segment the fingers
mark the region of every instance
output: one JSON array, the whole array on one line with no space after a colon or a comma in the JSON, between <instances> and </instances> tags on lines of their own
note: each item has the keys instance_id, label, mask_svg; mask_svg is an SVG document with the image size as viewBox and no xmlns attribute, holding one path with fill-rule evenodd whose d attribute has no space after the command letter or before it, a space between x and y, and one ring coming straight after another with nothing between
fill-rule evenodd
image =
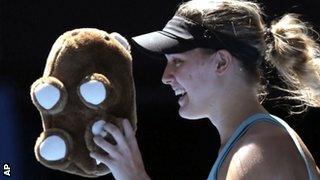
<instances>
[{"instance_id":1,"label":"fingers","mask_svg":"<svg viewBox=\"0 0 320 180\"><path fill-rule=\"evenodd\" d=\"M127 143L123 134L120 130L119 128L114 125L110 123L106 123L103 127L107 132L111 134L116 141L118 145L124 149L128 148Z\"/></svg>"},{"instance_id":2,"label":"fingers","mask_svg":"<svg viewBox=\"0 0 320 180\"><path fill-rule=\"evenodd\" d=\"M137 149L138 147L135 135L135 133L128 119L124 119L122 122L123 128L124 126L125 135L128 139L129 142L128 142L132 148L133 148Z\"/></svg>"},{"instance_id":3,"label":"fingers","mask_svg":"<svg viewBox=\"0 0 320 180\"><path fill-rule=\"evenodd\" d=\"M111 123L106 122L103 128L103 129L110 133L115 140L117 144L115 145L112 144L105 140L103 137L99 136L95 136L93 140L97 145L109 154L111 158L117 158L122 155L127 154L131 154L132 150L135 151L138 149L137 141L136 140L134 131L130 123L127 119L123 119L122 121L122 125L124 129L124 135L118 127Z\"/></svg>"},{"instance_id":4,"label":"fingers","mask_svg":"<svg viewBox=\"0 0 320 180\"><path fill-rule=\"evenodd\" d=\"M95 152L90 152L90 157L94 158L98 163L99 161L107 166L115 177L119 177L115 179L136 179L134 178L123 178L127 175L130 175L130 173L134 173L138 171L142 171L145 173L144 167L140 151L138 147L137 141L135 137L135 133L128 119L123 119L121 123L123 127L124 133L116 126L110 123L106 123L102 128L113 137L116 142L116 146L107 141L101 136L95 136L94 139L95 144L101 148L109 154L107 155Z\"/></svg>"},{"instance_id":5,"label":"fingers","mask_svg":"<svg viewBox=\"0 0 320 180\"><path fill-rule=\"evenodd\" d=\"M123 119L122 124L124 128L124 132L126 137L129 138L134 137L132 136L136 136L135 135L134 131L128 119Z\"/></svg>"},{"instance_id":6,"label":"fingers","mask_svg":"<svg viewBox=\"0 0 320 180\"><path fill-rule=\"evenodd\" d=\"M91 152L90 155L90 157L95 159L96 160L101 162L105 164L109 167L112 163L112 160L107 156L99 154L100 153Z\"/></svg>"},{"instance_id":7,"label":"fingers","mask_svg":"<svg viewBox=\"0 0 320 180\"><path fill-rule=\"evenodd\" d=\"M106 141L100 136L95 136L93 139L96 145L97 145L112 156L115 157L113 156L118 156L119 154L115 146Z\"/></svg>"}]
</instances>

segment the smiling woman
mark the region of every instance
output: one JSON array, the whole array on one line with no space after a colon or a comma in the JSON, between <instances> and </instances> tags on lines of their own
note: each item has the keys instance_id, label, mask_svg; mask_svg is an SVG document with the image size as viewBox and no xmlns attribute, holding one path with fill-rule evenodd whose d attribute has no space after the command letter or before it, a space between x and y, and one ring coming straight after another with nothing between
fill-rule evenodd
<instances>
[{"instance_id":1,"label":"smiling woman","mask_svg":"<svg viewBox=\"0 0 320 180\"><path fill-rule=\"evenodd\" d=\"M315 107L320 107L320 76L319 47L309 33L307 25L292 14L287 14L280 19L273 21L271 27L266 26L262 17L263 13L257 3L241 0L193 0L180 5L175 15L166 25L163 30L141 35L133 38L134 45L152 55L165 55L167 59L167 64L162 77L163 83L171 86L177 96L181 96L178 101L180 107L179 112L180 116L187 119L193 119L208 118L213 125L218 129L221 140L221 146L219 154L207 179L320 179L320 172L311 154L299 136L288 124L278 117L271 114L262 106L261 91L260 79L267 63L275 68L288 87L285 91L291 93L289 99L299 100L304 105ZM125 143L128 137L124 136L116 129L108 128L119 141L118 145L114 146L101 142L96 142L111 155L109 156L101 156L97 159L113 165L111 170L117 179L148 179L141 161L139 152L136 147L131 147L130 143ZM127 164L121 156L132 160Z\"/></svg>"},{"instance_id":2,"label":"smiling woman","mask_svg":"<svg viewBox=\"0 0 320 180\"><path fill-rule=\"evenodd\" d=\"M170 85L175 92L175 95L182 95L178 102L180 106L179 112L180 116L189 119L199 119L204 114L208 111L208 107L210 107L210 103L213 103L214 93L218 89L214 87L212 82L219 80L216 78L212 78L213 72L212 70L214 65L210 59L217 54L208 53L211 51L201 48L197 48L183 53L175 54L169 54L165 56L168 60L167 65L162 78L162 83Z\"/></svg>"},{"instance_id":3,"label":"smiling woman","mask_svg":"<svg viewBox=\"0 0 320 180\"><path fill-rule=\"evenodd\" d=\"M205 1L194 0L183 4L179 7L175 15L167 24L162 31L154 32L132 38L137 46L152 54L165 54L168 61L163 76L163 83L170 85L177 95L184 94L179 100L179 115L185 118L192 119L209 118L213 125L217 127L221 140L221 147L219 155L208 178L213 179L272 179L276 178L287 179L319 179L319 171L310 153L298 135L283 121L279 118L270 114L261 104L261 89L264 90L260 84L261 69L267 63L276 68L289 88L284 90L291 93L290 99L299 100L302 104L316 107L320 107L319 94L319 84L320 80L319 71L319 47L309 35L307 26L294 15L290 14L284 16L279 20L273 22L271 27L267 28L262 19L262 13L258 4L246 1L211 0Z\"/></svg>"}]
</instances>

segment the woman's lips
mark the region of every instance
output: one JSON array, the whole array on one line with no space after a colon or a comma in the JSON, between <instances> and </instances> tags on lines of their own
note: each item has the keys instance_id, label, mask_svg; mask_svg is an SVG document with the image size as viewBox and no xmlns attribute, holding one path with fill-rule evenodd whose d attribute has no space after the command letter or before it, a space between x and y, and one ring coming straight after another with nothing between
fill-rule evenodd
<instances>
[{"instance_id":1,"label":"woman's lips","mask_svg":"<svg viewBox=\"0 0 320 180\"><path fill-rule=\"evenodd\" d=\"M180 106L184 105L186 96L187 93L185 93L179 98L178 103Z\"/></svg>"}]
</instances>

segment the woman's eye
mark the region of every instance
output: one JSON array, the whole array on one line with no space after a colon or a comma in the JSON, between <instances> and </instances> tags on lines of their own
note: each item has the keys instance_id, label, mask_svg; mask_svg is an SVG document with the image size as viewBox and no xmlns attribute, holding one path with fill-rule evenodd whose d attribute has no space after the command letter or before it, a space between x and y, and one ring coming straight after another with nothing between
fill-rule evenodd
<instances>
[{"instance_id":1,"label":"woman's eye","mask_svg":"<svg viewBox=\"0 0 320 180\"><path fill-rule=\"evenodd\" d=\"M184 62L183 61L179 59L176 59L173 61L176 67L182 66L180 65Z\"/></svg>"}]
</instances>

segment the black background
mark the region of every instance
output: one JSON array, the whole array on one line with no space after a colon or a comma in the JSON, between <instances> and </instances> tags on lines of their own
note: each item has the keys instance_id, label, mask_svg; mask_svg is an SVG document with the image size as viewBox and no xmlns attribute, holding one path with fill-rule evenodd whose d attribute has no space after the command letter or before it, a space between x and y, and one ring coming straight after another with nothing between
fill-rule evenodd
<instances>
[{"instance_id":1,"label":"black background","mask_svg":"<svg viewBox=\"0 0 320 180\"><path fill-rule=\"evenodd\" d=\"M6 121L1 117L1 128L6 128L15 124L10 137L1 134L1 164L9 162L12 167L12 179L35 179L82 178L46 168L36 161L33 151L33 147L36 139L42 131L41 122L39 113L30 100L29 91L30 85L42 75L46 59L52 45L58 36L68 30L83 27L94 27L110 32L116 31L128 38L145 33L161 29L174 13L177 6L181 1L175 0L139 0L135 1L105 0L76 1L72 0L60 1L18 1L0 0L0 85L5 95L0 96L1 104L0 108L5 110L11 108L10 113L14 116L15 122ZM176 98L170 88L161 84L161 77L166 61L157 61L146 57L133 48L132 54L134 59L133 67L137 97L138 130L137 137L147 172L154 179L205 179L216 157L219 146L219 138L216 130L207 119L195 121L190 121L180 118L177 113L178 107ZM310 150L319 166L320 162L320 111L312 108L308 113L288 117L285 109L276 107L271 103L266 103L267 109L272 113L286 120L300 135ZM286 0L268 1L260 1L265 10L267 22L288 12L300 13L304 19L312 23L319 32L320 14L316 0ZM113 179L111 174L97 179ZM8 161L7 156L14 156L16 160ZM9 152L14 154L4 154Z\"/></svg>"}]
</instances>

